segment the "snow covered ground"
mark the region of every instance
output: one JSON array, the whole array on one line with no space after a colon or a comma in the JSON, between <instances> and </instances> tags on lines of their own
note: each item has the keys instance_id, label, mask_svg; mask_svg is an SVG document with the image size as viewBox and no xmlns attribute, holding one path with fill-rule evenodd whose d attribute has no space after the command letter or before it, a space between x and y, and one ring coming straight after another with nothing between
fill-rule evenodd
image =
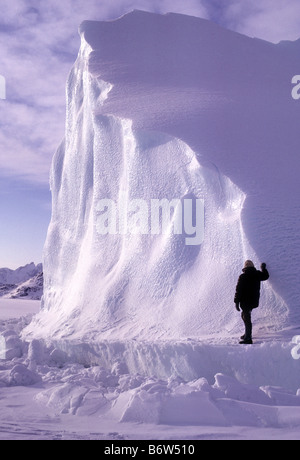
<instances>
[{"instance_id":1,"label":"snow covered ground","mask_svg":"<svg viewBox=\"0 0 300 460\"><path fill-rule=\"evenodd\" d=\"M5 268L0 269L0 297L7 299L15 299L20 298L28 300L40 300L43 294L43 269L42 264L35 265L33 262L15 270L12 270Z\"/></svg>"},{"instance_id":2,"label":"snow covered ground","mask_svg":"<svg viewBox=\"0 0 300 460\"><path fill-rule=\"evenodd\" d=\"M127 351L121 344L105 342L98 349L98 360L102 355L102 364L89 365L79 363L78 354L73 350L73 358L61 350L36 339L26 343L20 339L20 333L39 309L41 304L37 301L11 300L0 300L0 354L7 353L6 359L0 360L0 439L19 440L27 439L34 440L141 440L262 439L300 439L300 361L293 358L291 352L297 345L288 340L273 338L249 347L242 347L228 342L228 337L216 344L208 342L163 343L127 343ZM145 365L139 373L130 371L128 367L134 368L134 363L130 363L133 356ZM169 376L157 376L158 369L168 369L168 363L174 364ZM185 365L187 374L194 372L187 381L179 375ZM153 367L147 368L147 363L152 363Z\"/></svg>"},{"instance_id":3,"label":"snow covered ground","mask_svg":"<svg viewBox=\"0 0 300 460\"><path fill-rule=\"evenodd\" d=\"M13 287L12 289L9 289L8 293L3 296L4 299L16 299L20 298L26 300L41 300L43 293L43 273L41 273L18 285Z\"/></svg>"}]
</instances>

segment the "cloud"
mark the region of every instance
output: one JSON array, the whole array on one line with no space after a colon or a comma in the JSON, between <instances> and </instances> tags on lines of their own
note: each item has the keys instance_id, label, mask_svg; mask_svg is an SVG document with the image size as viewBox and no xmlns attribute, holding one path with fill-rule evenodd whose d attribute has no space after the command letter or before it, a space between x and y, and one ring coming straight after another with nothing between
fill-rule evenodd
<instances>
[{"instance_id":1,"label":"cloud","mask_svg":"<svg viewBox=\"0 0 300 460\"><path fill-rule=\"evenodd\" d=\"M53 109L41 109L37 106L30 106L20 102L6 102L6 110L1 112L0 117L0 123L1 127L0 134L0 157L1 173L7 176L12 175L24 180L27 180L39 183L48 182L49 176L49 168L52 155L57 147L58 133L63 134L63 124L60 123L64 118L64 110L60 109L56 109L58 117L54 118Z\"/></svg>"},{"instance_id":2,"label":"cloud","mask_svg":"<svg viewBox=\"0 0 300 460\"><path fill-rule=\"evenodd\" d=\"M200 15L206 12L198 0L183 2L179 0L122 0L118 1L88 0L51 0L43 2L39 0L1 0L2 14L0 20L0 47L1 63L0 74L5 77L7 89L7 101L0 101L0 169L2 173L14 175L38 182L48 181L48 174L52 157L64 134L65 112L65 83L69 72L78 52L80 41L77 28L84 19L102 20L114 19L133 9L141 9L163 13L170 11Z\"/></svg>"},{"instance_id":3,"label":"cloud","mask_svg":"<svg viewBox=\"0 0 300 460\"><path fill-rule=\"evenodd\" d=\"M300 4L299 0L264 0L228 0L227 6L224 10L224 23L230 28L246 35L264 39L271 42L276 43L282 40L295 40L300 38Z\"/></svg>"},{"instance_id":4,"label":"cloud","mask_svg":"<svg viewBox=\"0 0 300 460\"><path fill-rule=\"evenodd\" d=\"M172 12L196 16L200 17L207 18L207 11L206 7L202 4L201 0L188 0L184 1L180 0L136 0L128 1L124 0L119 2L119 7L123 14L129 11L134 9L138 9L162 14ZM118 4L116 1L115 4Z\"/></svg>"}]
</instances>

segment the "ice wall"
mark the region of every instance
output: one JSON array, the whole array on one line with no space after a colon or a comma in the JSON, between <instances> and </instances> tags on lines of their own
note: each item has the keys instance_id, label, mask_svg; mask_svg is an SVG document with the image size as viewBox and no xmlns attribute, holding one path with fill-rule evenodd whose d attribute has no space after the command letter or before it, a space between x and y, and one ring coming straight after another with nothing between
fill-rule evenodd
<instances>
[{"instance_id":1,"label":"ice wall","mask_svg":"<svg viewBox=\"0 0 300 460\"><path fill-rule=\"evenodd\" d=\"M45 290L42 311L25 331L26 337L91 340L216 338L239 333L240 319L233 305L234 288L245 258L251 258L258 264L262 261L270 262L271 280L262 287L262 307L256 311L257 326L263 333L281 329L296 318L297 292L293 286L298 250L294 233L286 226L298 224L293 199L288 202L286 197L297 188L295 150L298 134L289 139L293 126L289 125L283 132L278 144L281 117L288 117L293 125L296 109L283 90L286 74L296 60L292 52L224 30L207 21L173 14L164 16L134 12L116 21L107 23L85 22L81 27L82 44L78 58L70 74L67 86L67 114L65 139L54 157L51 176L53 212L44 253ZM141 214L131 208L133 200L141 200L149 205L153 199L204 200L205 232L202 245L186 245L187 233L175 234L171 224L166 232L155 235L142 231ZM118 211L136 217L135 231L103 235L98 231L102 200L113 200ZM292 274L279 267L290 256ZM278 75L272 73L278 66L278 61L284 65ZM274 90L282 105L273 102ZM284 221L278 228L279 210ZM288 157L283 155L284 138Z\"/></svg>"}]
</instances>

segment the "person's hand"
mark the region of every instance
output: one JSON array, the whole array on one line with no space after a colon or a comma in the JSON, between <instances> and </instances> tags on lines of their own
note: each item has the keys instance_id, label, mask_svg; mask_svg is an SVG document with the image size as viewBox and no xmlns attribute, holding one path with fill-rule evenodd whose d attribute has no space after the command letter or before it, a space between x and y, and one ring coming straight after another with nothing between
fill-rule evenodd
<instances>
[{"instance_id":1,"label":"person's hand","mask_svg":"<svg viewBox=\"0 0 300 460\"><path fill-rule=\"evenodd\" d=\"M264 270L266 269L266 263L262 263L261 265L261 269Z\"/></svg>"},{"instance_id":2,"label":"person's hand","mask_svg":"<svg viewBox=\"0 0 300 460\"><path fill-rule=\"evenodd\" d=\"M239 303L236 303L235 306L237 311L240 311Z\"/></svg>"}]
</instances>

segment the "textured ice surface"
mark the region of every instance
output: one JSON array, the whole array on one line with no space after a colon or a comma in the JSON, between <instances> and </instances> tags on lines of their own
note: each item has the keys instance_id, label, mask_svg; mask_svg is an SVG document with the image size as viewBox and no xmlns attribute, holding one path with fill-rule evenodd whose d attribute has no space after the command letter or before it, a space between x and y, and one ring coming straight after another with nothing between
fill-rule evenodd
<instances>
[{"instance_id":1,"label":"textured ice surface","mask_svg":"<svg viewBox=\"0 0 300 460\"><path fill-rule=\"evenodd\" d=\"M266 261L272 278L263 285L261 308L254 313L261 332L276 331L299 320L299 207L298 202L299 150L299 105L292 99L290 82L299 61L293 46L278 46L227 31L205 20L173 14L163 16L135 11L116 21L108 22L84 22L80 30L82 43L78 58L70 74L67 86L67 114L65 138L54 157L51 176L53 212L44 253L45 287L43 309L26 331L27 337L46 337L101 341L105 339L174 339L216 337L237 333L240 319L233 306L235 284L245 259L251 258L258 264ZM205 199L205 238L201 246L186 246L185 235L174 235L171 228L167 235L100 235L97 229L100 199L112 199L125 211L132 199Z\"/></svg>"}]
</instances>

